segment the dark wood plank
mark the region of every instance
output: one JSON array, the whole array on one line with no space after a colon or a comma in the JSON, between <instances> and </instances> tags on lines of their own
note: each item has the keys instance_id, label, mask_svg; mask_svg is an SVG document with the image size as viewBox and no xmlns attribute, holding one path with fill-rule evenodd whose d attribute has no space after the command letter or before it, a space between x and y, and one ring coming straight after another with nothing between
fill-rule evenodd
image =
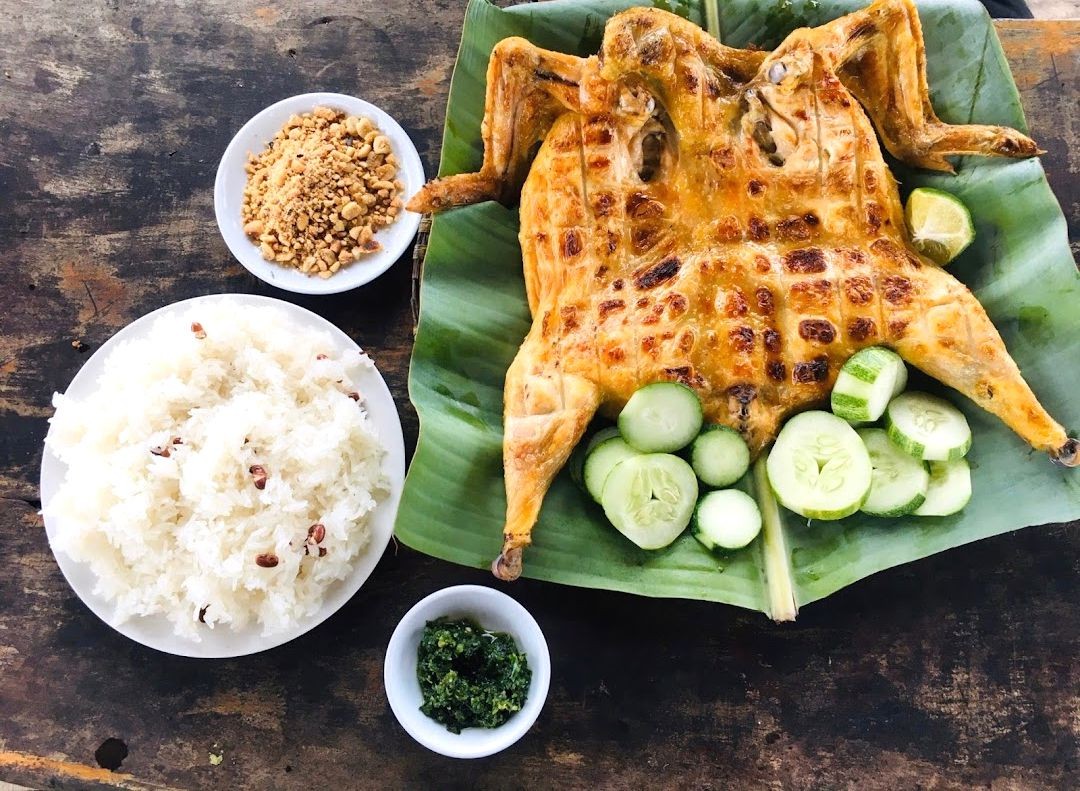
<instances>
[{"instance_id":1,"label":"dark wood plank","mask_svg":"<svg viewBox=\"0 0 1080 791\"><path fill-rule=\"evenodd\" d=\"M549 637L554 665L551 697L536 727L519 745L494 759L458 764L429 753L405 736L387 707L381 681L382 650L398 619L417 598L451 583L491 583L489 576L391 548L360 595L311 635L261 656L207 663L165 656L131 643L99 622L70 592L51 556L38 515L36 478L52 390L63 388L90 352L137 315L178 299L234 289L294 300L332 319L372 352L396 394L411 449L417 425L405 391L410 335L408 257L370 288L333 298L296 298L262 286L230 259L213 222L211 184L219 155L242 121L275 99L313 89L338 90L370 98L400 118L434 170L447 86L464 6L458 2L260 4L217 0L181 7L159 0L133 5L112 0L21 11L20 4L0 1L0 141L0 233L5 287L0 294L0 552L8 564L0 586L0 780L66 789L111 785L194 788L638 786L833 788L1064 788L1080 782L1080 669L1076 606L1079 539L1075 528L1049 527L1014 533L878 575L802 612L796 624L778 628L755 614L698 602L658 601L521 581L511 590L537 617ZM1075 86L1080 82L1080 28L1074 24L1008 23L999 27L1050 175L1077 238ZM123 739L131 751L118 774L94 775L96 749L108 736Z\"/></svg>"}]
</instances>

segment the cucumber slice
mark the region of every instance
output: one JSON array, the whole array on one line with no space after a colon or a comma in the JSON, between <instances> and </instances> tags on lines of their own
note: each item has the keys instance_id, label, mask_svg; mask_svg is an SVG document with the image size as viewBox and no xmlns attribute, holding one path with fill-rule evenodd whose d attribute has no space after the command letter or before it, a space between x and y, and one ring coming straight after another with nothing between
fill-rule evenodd
<instances>
[{"instance_id":1,"label":"cucumber slice","mask_svg":"<svg viewBox=\"0 0 1080 791\"><path fill-rule=\"evenodd\" d=\"M589 439L585 447L586 453L587 454L600 444L609 439L620 436L619 430L617 426L608 426L596 432Z\"/></svg>"},{"instance_id":2,"label":"cucumber slice","mask_svg":"<svg viewBox=\"0 0 1080 791\"><path fill-rule=\"evenodd\" d=\"M579 442L575 448L568 463L570 477L575 484L584 489L584 463L589 453L599 444L608 439L620 436L617 427L611 426L598 430L586 441Z\"/></svg>"},{"instance_id":3,"label":"cucumber slice","mask_svg":"<svg viewBox=\"0 0 1080 791\"><path fill-rule=\"evenodd\" d=\"M666 454L645 454L630 457L617 464L610 472L603 487L602 502L606 516L616 529L642 549L660 549L672 543L689 524L698 496L697 479L690 465L678 457Z\"/></svg>"},{"instance_id":4,"label":"cucumber slice","mask_svg":"<svg viewBox=\"0 0 1080 791\"><path fill-rule=\"evenodd\" d=\"M889 440L887 432L882 429L869 428L857 430L867 449L873 470L870 492L861 508L864 513L877 516L894 517L912 513L923 504L928 490L929 474L924 463L904 452Z\"/></svg>"},{"instance_id":5,"label":"cucumber slice","mask_svg":"<svg viewBox=\"0 0 1080 791\"><path fill-rule=\"evenodd\" d=\"M932 461L952 460L962 458L970 449L972 437L970 428L965 416L954 406L942 398L918 391L909 391L898 396L889 403L885 413L885 422L889 437L899 447L917 459Z\"/></svg>"},{"instance_id":6,"label":"cucumber slice","mask_svg":"<svg viewBox=\"0 0 1080 791\"><path fill-rule=\"evenodd\" d=\"M702 429L702 410L700 400L694 391L682 384L671 382L657 382L638 389L630 398L618 418L619 431L625 440L634 448L645 453L669 453L679 450L689 444Z\"/></svg>"},{"instance_id":7,"label":"cucumber slice","mask_svg":"<svg viewBox=\"0 0 1080 791\"><path fill-rule=\"evenodd\" d=\"M857 352L846 361L839 373L831 395L831 409L834 414L852 423L878 420L884 412L891 398L902 392L907 382L907 369L902 359L893 351L883 347L868 347Z\"/></svg>"},{"instance_id":8,"label":"cucumber slice","mask_svg":"<svg viewBox=\"0 0 1080 791\"><path fill-rule=\"evenodd\" d=\"M748 471L750 456L748 446L740 434L727 426L711 425L705 427L693 442L691 453L691 464L699 479L708 486L720 488L732 485Z\"/></svg>"},{"instance_id":9,"label":"cucumber slice","mask_svg":"<svg viewBox=\"0 0 1080 791\"><path fill-rule=\"evenodd\" d=\"M698 503L692 522L692 534L707 549L737 549L747 546L759 533L762 526L762 518L756 500L736 488L706 493Z\"/></svg>"},{"instance_id":10,"label":"cucumber slice","mask_svg":"<svg viewBox=\"0 0 1080 791\"><path fill-rule=\"evenodd\" d=\"M619 436L608 438L597 445L586 455L583 471L583 481L586 490L597 503L601 503L602 493L606 479L617 463L640 454Z\"/></svg>"},{"instance_id":11,"label":"cucumber slice","mask_svg":"<svg viewBox=\"0 0 1080 791\"><path fill-rule=\"evenodd\" d=\"M863 503L871 487L872 468L868 452L855 430L843 420L827 412L809 411L792 417L781 430L767 459L766 468L770 484L779 502L790 510L805 517L824 520L839 519L857 511Z\"/></svg>"},{"instance_id":12,"label":"cucumber slice","mask_svg":"<svg viewBox=\"0 0 1080 791\"><path fill-rule=\"evenodd\" d=\"M949 461L930 461L929 486L925 501L913 514L919 516L947 516L962 510L971 498L972 489L970 467L966 459L957 459Z\"/></svg>"},{"instance_id":13,"label":"cucumber slice","mask_svg":"<svg viewBox=\"0 0 1080 791\"><path fill-rule=\"evenodd\" d=\"M974 240L975 232L970 213L962 202L951 194L931 188L917 188L909 196L905 209L905 217L914 245L918 251L943 267L959 255Z\"/></svg>"}]
</instances>

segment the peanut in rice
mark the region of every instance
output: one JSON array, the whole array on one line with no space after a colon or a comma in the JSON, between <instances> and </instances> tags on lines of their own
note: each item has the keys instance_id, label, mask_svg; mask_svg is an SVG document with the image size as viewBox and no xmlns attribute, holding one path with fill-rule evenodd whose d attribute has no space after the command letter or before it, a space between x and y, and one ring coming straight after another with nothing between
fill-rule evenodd
<instances>
[{"instance_id":1,"label":"peanut in rice","mask_svg":"<svg viewBox=\"0 0 1080 791\"><path fill-rule=\"evenodd\" d=\"M364 256L382 248L373 235L400 215L402 182L398 179L398 163L389 140L369 118L354 116L330 108L318 107L308 114L292 115L262 153L250 156L246 168L248 178L243 197L242 216L245 234L258 246L264 258L313 276L329 277Z\"/></svg>"}]
</instances>

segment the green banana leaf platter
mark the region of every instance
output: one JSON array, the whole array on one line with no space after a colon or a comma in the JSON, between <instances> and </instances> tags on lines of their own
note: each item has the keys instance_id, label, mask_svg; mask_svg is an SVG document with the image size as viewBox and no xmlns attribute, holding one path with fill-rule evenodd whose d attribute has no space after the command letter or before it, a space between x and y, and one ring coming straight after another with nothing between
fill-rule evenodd
<instances>
[{"instance_id":1,"label":"green banana leaf platter","mask_svg":"<svg viewBox=\"0 0 1080 791\"><path fill-rule=\"evenodd\" d=\"M1080 518L1080 471L1054 467L1044 454L1035 453L1001 423L956 393L945 393L966 412L973 430L973 498L963 511L951 517L880 519L858 514L836 522L809 522L785 511L773 543L759 539L745 549L723 555L708 553L687 533L663 551L639 551L611 527L564 470L549 492L524 561L525 577L649 596L712 600L781 616L775 592L782 587L796 608L825 597L875 572L1007 531ZM487 203L450 211L434 217L421 282L419 323L408 386L422 425L396 524L399 540L424 553L467 566L486 568L500 550L505 502L501 459L503 379L529 324L514 209ZM905 194L916 186L933 186L960 196L974 217L977 239L950 267L978 296L1041 402L1075 436L1080 423L1080 279L1069 248L1065 221L1037 159L1016 161L960 159L955 177L893 166ZM597 52L607 18L634 3L606 0L533 3L500 9L482 0L472 0L468 8L448 103L440 175L477 170L482 159L481 134L487 61L494 44L508 35L522 36L545 48L587 56ZM1000 124L1026 130L1019 98L989 17L976 0L933 0L920 4L933 106L945 122ZM808 2L733 0L720 3L714 27L727 45L773 47L796 27L817 25L861 7L859 0ZM654 4L704 25L706 14L701 4L656 0Z\"/></svg>"}]
</instances>

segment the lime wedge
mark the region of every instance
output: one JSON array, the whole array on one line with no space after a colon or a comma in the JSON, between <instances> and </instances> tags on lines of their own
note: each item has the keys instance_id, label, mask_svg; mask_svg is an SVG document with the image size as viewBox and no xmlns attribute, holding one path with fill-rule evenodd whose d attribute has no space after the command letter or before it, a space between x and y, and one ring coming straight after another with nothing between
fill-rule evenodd
<instances>
[{"instance_id":1,"label":"lime wedge","mask_svg":"<svg viewBox=\"0 0 1080 791\"><path fill-rule=\"evenodd\" d=\"M955 258L974 240L975 232L970 213L961 201L951 194L931 188L918 188L911 193L906 204L905 217L913 243L917 250L941 266L945 266Z\"/></svg>"}]
</instances>

